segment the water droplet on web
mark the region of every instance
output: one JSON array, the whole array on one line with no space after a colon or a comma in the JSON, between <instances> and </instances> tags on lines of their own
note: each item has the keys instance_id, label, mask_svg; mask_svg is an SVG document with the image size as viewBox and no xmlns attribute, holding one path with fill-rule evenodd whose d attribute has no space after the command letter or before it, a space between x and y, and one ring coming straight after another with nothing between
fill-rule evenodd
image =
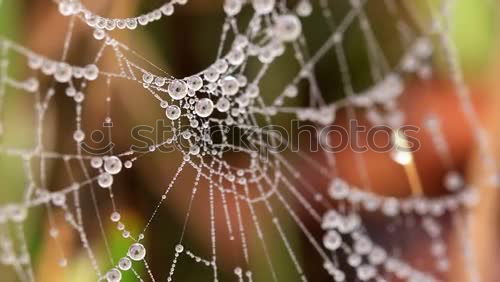
<instances>
[{"instance_id":1,"label":"water droplet on web","mask_svg":"<svg viewBox=\"0 0 500 282\"><path fill-rule=\"evenodd\" d=\"M193 90L196 91L197 91L202 88L203 85L203 81L200 77L196 75L197 76L192 76L187 78L186 80L188 88Z\"/></svg>"},{"instance_id":2,"label":"water droplet on web","mask_svg":"<svg viewBox=\"0 0 500 282\"><path fill-rule=\"evenodd\" d=\"M43 73L47 75L51 75L55 72L56 66L55 62L51 61L47 59L44 59L41 69Z\"/></svg>"},{"instance_id":3,"label":"water droplet on web","mask_svg":"<svg viewBox=\"0 0 500 282\"><path fill-rule=\"evenodd\" d=\"M153 82L154 76L151 74L146 72L144 73L143 74L142 79L144 83L149 84Z\"/></svg>"},{"instance_id":4,"label":"water droplet on web","mask_svg":"<svg viewBox=\"0 0 500 282\"><path fill-rule=\"evenodd\" d=\"M124 257L120 259L118 263L118 266L121 270L126 271L130 269L132 265L132 264L131 260L127 257Z\"/></svg>"},{"instance_id":5,"label":"water droplet on web","mask_svg":"<svg viewBox=\"0 0 500 282\"><path fill-rule=\"evenodd\" d=\"M285 96L290 97L296 97L298 93L298 90L296 86L294 85L291 85L287 86L284 92Z\"/></svg>"},{"instance_id":6,"label":"water droplet on web","mask_svg":"<svg viewBox=\"0 0 500 282\"><path fill-rule=\"evenodd\" d=\"M25 89L29 92L36 92L39 88L39 81L35 78L28 78L24 83Z\"/></svg>"},{"instance_id":7,"label":"water droplet on web","mask_svg":"<svg viewBox=\"0 0 500 282\"><path fill-rule=\"evenodd\" d=\"M117 282L121 281L122 275L120 271L118 269L114 268L112 269L106 273L106 280L109 282Z\"/></svg>"},{"instance_id":8,"label":"water droplet on web","mask_svg":"<svg viewBox=\"0 0 500 282\"><path fill-rule=\"evenodd\" d=\"M296 16L291 14L281 15L277 17L275 21L275 25L273 29L276 36L280 39L284 41L293 41L297 39L301 33L302 27L300 20Z\"/></svg>"},{"instance_id":9,"label":"water droplet on web","mask_svg":"<svg viewBox=\"0 0 500 282\"><path fill-rule=\"evenodd\" d=\"M165 83L165 81L166 83L165 78L160 77L156 77L154 81L155 85L159 87L162 87Z\"/></svg>"},{"instance_id":10,"label":"water droplet on web","mask_svg":"<svg viewBox=\"0 0 500 282\"><path fill-rule=\"evenodd\" d=\"M128 160L124 162L125 169L126 168L131 168L133 164L132 161Z\"/></svg>"},{"instance_id":11,"label":"water droplet on web","mask_svg":"<svg viewBox=\"0 0 500 282\"><path fill-rule=\"evenodd\" d=\"M211 115L213 111L214 107L213 103L210 99L206 98L201 98L203 99L198 100L195 106L195 112L198 116L203 117L207 117Z\"/></svg>"},{"instance_id":12,"label":"water droplet on web","mask_svg":"<svg viewBox=\"0 0 500 282\"><path fill-rule=\"evenodd\" d=\"M126 20L126 24L129 29L134 30L137 26L137 20L134 18L130 18Z\"/></svg>"},{"instance_id":13,"label":"water droplet on web","mask_svg":"<svg viewBox=\"0 0 500 282\"><path fill-rule=\"evenodd\" d=\"M312 14L312 6L309 0L300 0L295 9L298 15L302 17L306 17Z\"/></svg>"},{"instance_id":14,"label":"water droplet on web","mask_svg":"<svg viewBox=\"0 0 500 282\"><path fill-rule=\"evenodd\" d=\"M111 221L116 222L118 222L119 221L121 217L120 213L116 212L113 212L110 217Z\"/></svg>"},{"instance_id":15,"label":"water droplet on web","mask_svg":"<svg viewBox=\"0 0 500 282\"><path fill-rule=\"evenodd\" d=\"M221 74L226 72L229 66L226 60L224 59L220 59L216 61L213 66L218 73Z\"/></svg>"},{"instance_id":16,"label":"water droplet on web","mask_svg":"<svg viewBox=\"0 0 500 282\"><path fill-rule=\"evenodd\" d=\"M200 147L197 145L192 145L190 148L190 154L194 155L198 155L200 152Z\"/></svg>"},{"instance_id":17,"label":"water droplet on web","mask_svg":"<svg viewBox=\"0 0 500 282\"><path fill-rule=\"evenodd\" d=\"M242 6L242 4L241 0L225 0L223 8L225 13L229 16L234 16L238 14L241 10Z\"/></svg>"},{"instance_id":18,"label":"water droplet on web","mask_svg":"<svg viewBox=\"0 0 500 282\"><path fill-rule=\"evenodd\" d=\"M338 227L342 224L342 220L340 215L334 210L329 210L323 217L322 223L321 227L324 229L333 229Z\"/></svg>"},{"instance_id":19,"label":"water droplet on web","mask_svg":"<svg viewBox=\"0 0 500 282\"><path fill-rule=\"evenodd\" d=\"M98 176L98 183L100 187L104 188L108 188L112 185L113 181L113 176L110 174L106 172L104 172Z\"/></svg>"},{"instance_id":20,"label":"water droplet on web","mask_svg":"<svg viewBox=\"0 0 500 282\"><path fill-rule=\"evenodd\" d=\"M349 195L349 187L347 183L343 180L339 178L336 178L330 183L329 190L328 189L329 194L332 198L337 200L341 200L345 198Z\"/></svg>"},{"instance_id":21,"label":"water droplet on web","mask_svg":"<svg viewBox=\"0 0 500 282\"><path fill-rule=\"evenodd\" d=\"M81 92L77 92L74 96L74 98L73 96L75 102L80 103L84 100L85 97L83 93Z\"/></svg>"},{"instance_id":22,"label":"water droplet on web","mask_svg":"<svg viewBox=\"0 0 500 282\"><path fill-rule=\"evenodd\" d=\"M204 78L209 82L214 82L218 79L220 74L219 73L214 67L210 67L204 71Z\"/></svg>"},{"instance_id":23,"label":"water droplet on web","mask_svg":"<svg viewBox=\"0 0 500 282\"><path fill-rule=\"evenodd\" d=\"M242 269L240 267L236 267L234 270L234 273L237 275L241 275L242 273Z\"/></svg>"},{"instance_id":24,"label":"water droplet on web","mask_svg":"<svg viewBox=\"0 0 500 282\"><path fill-rule=\"evenodd\" d=\"M64 63L58 63L55 70L54 77L56 80L57 81L63 83L67 82L71 79L72 75L72 69L68 64Z\"/></svg>"},{"instance_id":25,"label":"water droplet on web","mask_svg":"<svg viewBox=\"0 0 500 282\"><path fill-rule=\"evenodd\" d=\"M338 249L341 245L342 243L342 239L340 235L334 230L329 230L325 235L323 239L323 243L325 247L329 250L334 251Z\"/></svg>"},{"instance_id":26,"label":"water droplet on web","mask_svg":"<svg viewBox=\"0 0 500 282\"><path fill-rule=\"evenodd\" d=\"M224 98L220 98L217 102L215 106L216 106L217 110L221 112L226 112L228 111L230 107L230 103L228 99Z\"/></svg>"},{"instance_id":27,"label":"water droplet on web","mask_svg":"<svg viewBox=\"0 0 500 282\"><path fill-rule=\"evenodd\" d=\"M256 13L259 14L263 15L264 14L268 14L272 12L274 8L275 4L275 0L252 0L252 5Z\"/></svg>"},{"instance_id":28,"label":"water droplet on web","mask_svg":"<svg viewBox=\"0 0 500 282\"><path fill-rule=\"evenodd\" d=\"M100 29L95 29L93 33L94 38L98 40L102 40L105 36L106 34L104 30Z\"/></svg>"},{"instance_id":29,"label":"water droplet on web","mask_svg":"<svg viewBox=\"0 0 500 282\"><path fill-rule=\"evenodd\" d=\"M122 168L122 163L120 159L118 157L114 156L110 156L110 157L105 158L104 163L104 167L105 171L111 174L116 174L120 172Z\"/></svg>"},{"instance_id":30,"label":"water droplet on web","mask_svg":"<svg viewBox=\"0 0 500 282\"><path fill-rule=\"evenodd\" d=\"M238 66L242 64L244 62L245 58L245 54L239 49L234 49L228 53L227 58L228 62L232 65Z\"/></svg>"},{"instance_id":31,"label":"water droplet on web","mask_svg":"<svg viewBox=\"0 0 500 282\"><path fill-rule=\"evenodd\" d=\"M259 97L258 96L260 91L258 86L255 84L249 84L246 89L245 93L248 97L253 98Z\"/></svg>"},{"instance_id":32,"label":"water droplet on web","mask_svg":"<svg viewBox=\"0 0 500 282\"><path fill-rule=\"evenodd\" d=\"M372 265L364 264L357 267L357 274L358 278L362 281L367 281L375 277L376 275L376 270Z\"/></svg>"},{"instance_id":33,"label":"water droplet on web","mask_svg":"<svg viewBox=\"0 0 500 282\"><path fill-rule=\"evenodd\" d=\"M90 64L86 66L85 65L83 72L83 74L86 79L91 81L97 79L98 75L99 75L99 71L98 67L94 64Z\"/></svg>"},{"instance_id":34,"label":"water droplet on web","mask_svg":"<svg viewBox=\"0 0 500 282\"><path fill-rule=\"evenodd\" d=\"M445 175L444 184L447 190L452 191L456 191L463 187L464 185L464 180L461 174L455 171L450 171Z\"/></svg>"},{"instance_id":35,"label":"water droplet on web","mask_svg":"<svg viewBox=\"0 0 500 282\"><path fill-rule=\"evenodd\" d=\"M166 109L165 113L166 113L167 118L168 118L171 120L175 120L179 118L181 114L181 111L179 107L175 105L169 105Z\"/></svg>"},{"instance_id":36,"label":"water droplet on web","mask_svg":"<svg viewBox=\"0 0 500 282\"><path fill-rule=\"evenodd\" d=\"M225 95L230 95L230 96L234 95L238 92L239 88L239 84L237 80L237 79L232 76L228 76L224 78L223 78L220 84L221 86L222 94Z\"/></svg>"},{"instance_id":37,"label":"water droplet on web","mask_svg":"<svg viewBox=\"0 0 500 282\"><path fill-rule=\"evenodd\" d=\"M34 54L33 54L29 56L28 62L28 66L33 69L37 69L41 68L44 61L42 57Z\"/></svg>"},{"instance_id":38,"label":"water droplet on web","mask_svg":"<svg viewBox=\"0 0 500 282\"><path fill-rule=\"evenodd\" d=\"M350 266L355 267L359 266L362 261L362 257L360 255L353 253L348 256L347 261Z\"/></svg>"},{"instance_id":39,"label":"water droplet on web","mask_svg":"<svg viewBox=\"0 0 500 282\"><path fill-rule=\"evenodd\" d=\"M103 159L100 157L92 157L90 163L93 168L99 168L101 167L103 163Z\"/></svg>"},{"instance_id":40,"label":"water droplet on web","mask_svg":"<svg viewBox=\"0 0 500 282\"><path fill-rule=\"evenodd\" d=\"M66 201L66 197L65 194L58 192L56 192L52 194L52 201L55 206L62 206L64 205Z\"/></svg>"},{"instance_id":41,"label":"water droplet on web","mask_svg":"<svg viewBox=\"0 0 500 282\"><path fill-rule=\"evenodd\" d=\"M175 9L173 4L171 3L165 3L161 8L161 12L166 16L171 16L174 12Z\"/></svg>"},{"instance_id":42,"label":"water droplet on web","mask_svg":"<svg viewBox=\"0 0 500 282\"><path fill-rule=\"evenodd\" d=\"M184 249L184 246L180 244L178 244L177 246L176 244L175 251L178 253L182 253Z\"/></svg>"},{"instance_id":43,"label":"water droplet on web","mask_svg":"<svg viewBox=\"0 0 500 282\"><path fill-rule=\"evenodd\" d=\"M146 253L146 249L145 248L142 244L138 243L134 243L129 247L127 255L133 260L137 261L141 260L145 257Z\"/></svg>"},{"instance_id":44,"label":"water droplet on web","mask_svg":"<svg viewBox=\"0 0 500 282\"><path fill-rule=\"evenodd\" d=\"M178 100L182 99L187 95L188 91L187 86L185 82L181 80L176 80L172 82L171 82L168 87L168 92L170 96L171 97L176 100Z\"/></svg>"},{"instance_id":45,"label":"water droplet on web","mask_svg":"<svg viewBox=\"0 0 500 282\"><path fill-rule=\"evenodd\" d=\"M82 142L84 140L85 136L84 132L83 131L79 129L80 130L76 130L73 135L73 139L77 142Z\"/></svg>"}]
</instances>

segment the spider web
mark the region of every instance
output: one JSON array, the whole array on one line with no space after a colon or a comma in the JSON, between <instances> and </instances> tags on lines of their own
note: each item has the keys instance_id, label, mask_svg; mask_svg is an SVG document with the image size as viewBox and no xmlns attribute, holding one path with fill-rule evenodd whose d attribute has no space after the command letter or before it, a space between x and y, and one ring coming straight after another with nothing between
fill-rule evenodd
<instances>
[{"instance_id":1,"label":"spider web","mask_svg":"<svg viewBox=\"0 0 500 282\"><path fill-rule=\"evenodd\" d=\"M426 197L418 180L412 154L396 147L392 154L393 160L405 168L412 186L412 195L402 198L383 196L373 192L363 154L354 154L354 167L362 183L359 187L338 176L336 154L325 150L315 154L302 150L270 150L269 145L290 145L274 129L285 120L297 119L322 131L335 121L337 111L345 111L349 120L360 119L361 112L372 125L386 125L392 128L396 144L406 144L405 138L397 135L406 120L398 101L411 79L427 80L433 74L433 57L439 52L444 55L460 106L475 137L487 168L495 175L496 165L489 152L489 145L471 103L448 28L450 1L444 0L437 4L426 1L423 8L410 1L383 0L377 3L391 18L398 42L398 58L389 58L382 48L367 8L369 1L355 0L339 3L327 1L226 0L220 8L226 13L215 61L208 68L185 78L176 78L114 37L113 30L124 29L135 30L174 14L187 0L174 0L136 18L116 19L97 15L78 1L62 0L51 3L69 22L61 59L54 60L38 54L7 38L1 38L0 107L3 117L8 116L10 95L21 95L33 104L33 143L25 147L9 141L9 124L5 117L0 120L2 138L0 152L3 160L15 160L23 165L25 184L5 189L22 189L22 199L0 206L0 262L14 271L19 281L35 281L34 260L24 234L29 216L35 213L45 216L49 226L46 231L55 241L58 265L65 268L77 258L64 250L60 230L69 228L78 238L78 249L98 280L119 281L123 278L141 281L187 280L190 268L201 269L207 280L268 281L316 281L325 276L334 281L385 281L393 279L412 281L435 281L450 268L442 218L450 216L459 227L469 223L465 208L477 202L477 195L456 170L438 116L430 116L426 123L436 152L449 172L443 181L450 193L439 197ZM90 153L86 145L92 129L85 129L84 113L92 113L94 107L106 107L107 141L111 144L111 132L120 129L112 90L100 97L101 105L86 102L92 94L92 84L113 85L124 84L130 91L119 95L144 96L166 113L160 117L171 129L165 137L145 149L131 146L107 148L104 153ZM164 161L178 164L154 200L141 228L129 227L126 218L128 207L120 202L120 185L139 163L151 161L151 155L163 155ZM428 254L435 262L432 273L422 270L405 257L404 245L385 246L373 240L363 219L365 213L380 213L388 218L385 232L390 234L396 228L420 229L430 241ZM68 97L64 105L74 108L74 129L64 140L73 143L71 147L54 144L46 132L55 131L50 113L62 105L55 102L58 95ZM91 39L100 45L93 59L80 66L67 61L69 49L77 47L71 36L77 24L91 30ZM349 35L357 30L366 54L366 61L361 65L370 72L370 82L356 90L348 44ZM296 68L296 76L285 79L276 95L260 86L264 79L273 79L274 68L284 67L283 61ZM471 281L479 281L466 230L461 237ZM175 228L161 246L147 243L161 223ZM127 249L118 256L109 242L109 224L120 233ZM329 80L317 75L319 68L340 73L341 83L334 98ZM307 30L307 20L322 20L324 28L320 43L310 43L309 34L322 32ZM176 201L184 202L180 224L163 211ZM55 185L48 177L53 170L67 178L66 183ZM154 263L149 251L158 249L165 253L161 263ZM12 64L28 66L29 71L19 74L9 69ZM203 245L189 239L190 231L206 238ZM232 152L237 152L245 161L236 162ZM298 230L304 240L294 237L293 230ZM320 143L329 143L321 136L314 136ZM96 251L99 245L104 245L104 255ZM164 155L164 147L176 149ZM306 163L307 173L297 169ZM63 214L64 221L58 220L58 214Z\"/></svg>"}]
</instances>

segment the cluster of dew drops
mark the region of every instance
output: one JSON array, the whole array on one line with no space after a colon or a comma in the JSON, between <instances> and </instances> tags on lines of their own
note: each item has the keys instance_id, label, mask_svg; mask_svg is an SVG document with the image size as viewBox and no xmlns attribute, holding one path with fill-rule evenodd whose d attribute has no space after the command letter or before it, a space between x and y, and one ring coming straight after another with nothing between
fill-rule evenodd
<instances>
[{"instance_id":1,"label":"cluster of dew drops","mask_svg":"<svg viewBox=\"0 0 500 282\"><path fill-rule=\"evenodd\" d=\"M143 70L142 83L144 88L151 88L165 94L165 99L160 100L160 106L164 109L166 118L174 122L179 121L183 117L187 118L191 130L185 130L180 133L181 138L190 140L189 154L184 156L212 154L216 156L219 152L212 145L209 132L210 120L216 110L220 124L231 126L245 123L244 115L248 113L248 107L259 95L258 81L254 82L249 82L247 77L237 70L251 56L257 57L262 64L269 64L277 57L284 53L284 43L294 41L300 36L302 29L301 22L295 14L283 14L275 17L273 26L268 29L272 39L263 46L250 42L249 38L241 34L236 35L229 52L202 72L182 79L174 79L155 75ZM113 183L113 176L121 172L122 164L120 158L113 156L91 158L91 167L100 170L97 182L101 188L109 188ZM145 258L146 250L142 243L136 242L131 245L126 256L120 259L117 266L108 271L105 276L106 280L112 282L121 281L121 271L128 271L132 266L132 261L139 261ZM275 8L275 0L257 0L251 2L256 13L260 15L270 14ZM240 0L227 0L224 5L224 10L228 16L234 16L239 13L244 2ZM304 5L299 7L302 15L310 15L309 1L300 1ZM118 222L119 228L124 229L119 213L115 212L111 215L111 221ZM99 40L104 38L104 31L97 29L93 36ZM178 244L175 249L177 255L183 252L184 247ZM129 168L132 164L129 160L122 165ZM287 89L287 93L297 93L296 89ZM166 141L170 143L174 141L175 136Z\"/></svg>"},{"instance_id":2,"label":"cluster of dew drops","mask_svg":"<svg viewBox=\"0 0 500 282\"><path fill-rule=\"evenodd\" d=\"M228 53L202 72L182 79L161 77L143 70L142 82L143 88L153 88L166 94L159 104L164 109L166 118L173 122L178 121L183 117L187 118L191 130L182 131L180 136L191 141L190 155L207 154L216 155L220 153L213 147L211 137L208 130L212 116L217 112L219 123L230 126L244 124L248 108L260 93L258 81L250 82L247 77L237 70L251 57L256 57L264 65L270 64L274 59L284 53L285 43L297 40L303 30L298 16L307 16L311 14L312 8L309 1L299 1L295 14L291 13L274 15L272 26L266 27L258 21L254 25L254 32L264 31L271 38L263 46L252 42L245 35L237 34ZM79 2L63 0L59 4L59 9L63 15L74 15L82 13L87 24L96 28L93 34L95 39L102 40L107 36L104 30L123 29L135 29L137 23L144 25L159 18L163 15L172 15L174 3L184 4L188 1L177 0L169 2L149 14L127 19L108 19L94 15ZM96 65L92 64L84 67L74 67L62 62L55 62L41 57L31 57L30 66L35 69L41 69L46 75L53 75L58 82L65 83L74 78L84 78L90 81L97 78L99 71ZM103 188L111 188L114 177L124 167L129 168L133 165L129 159L123 163L118 156L92 157L89 164L100 172L97 178L98 185ZM133 261L143 260L146 255L146 250L139 240L130 246L126 256L121 258L116 266L106 273L104 279L111 282L120 281L122 277L121 271L126 271L132 268ZM267 15L275 10L275 0L253 0L251 3L256 15ZM240 0L226 0L223 8L228 17L234 17L241 11L246 1ZM123 236L130 237L129 233L120 221L120 214L116 211L111 214L111 220L117 223L118 229L124 231ZM78 143L84 139L83 131L77 129L73 137ZM84 97L70 87L66 92L68 96L81 96L81 101ZM298 90L288 87L286 91L288 97L294 97ZM176 254L182 253L184 248L181 244L175 247ZM273 111L269 107L267 114L272 115ZM143 239L144 235L140 234L138 239ZM38 88L35 84L30 88ZM173 138L168 143L174 142Z\"/></svg>"},{"instance_id":3,"label":"cluster of dew drops","mask_svg":"<svg viewBox=\"0 0 500 282\"><path fill-rule=\"evenodd\" d=\"M301 23L297 16L292 14L285 14L275 17L274 24L268 31L273 34L271 41L264 46L260 46L251 42L245 35L240 34L236 35L229 52L202 72L182 79L174 79L158 76L145 71L142 76L143 86L165 93L165 98L161 98L160 106L165 110L166 117L173 122L179 121L183 117L187 118L190 129L183 130L180 134L181 138L191 140L189 153L193 155L204 154L216 155L220 153L214 146L210 146L213 141L211 137L209 128L212 122L222 125L232 126L245 125L250 106L260 93L258 81L251 81L243 74L237 71L249 57L254 56L263 64L269 64L277 57L284 53L284 43L296 40L301 33ZM255 1L256 12L262 14L268 13L273 10L264 9L274 7L274 1ZM241 3L237 1L232 0L226 2L225 9L230 16L235 14L238 7L228 7L228 3ZM266 114L273 114L272 108L266 108ZM175 137L166 141L170 143L174 141ZM289 90L290 94L297 91Z\"/></svg>"}]
</instances>

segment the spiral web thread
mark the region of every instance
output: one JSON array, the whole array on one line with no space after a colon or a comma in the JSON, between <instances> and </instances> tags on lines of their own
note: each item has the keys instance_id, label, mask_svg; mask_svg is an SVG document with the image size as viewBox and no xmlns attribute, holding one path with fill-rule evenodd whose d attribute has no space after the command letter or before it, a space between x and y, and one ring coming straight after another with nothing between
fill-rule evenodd
<instances>
[{"instance_id":1,"label":"spiral web thread","mask_svg":"<svg viewBox=\"0 0 500 282\"><path fill-rule=\"evenodd\" d=\"M183 79L175 78L111 36L114 29L138 29L174 13L175 8L186 4L186 0L174 0L149 13L127 19L104 18L93 13L77 1L64 0L53 3L62 15L70 18L61 60L51 60L6 38L1 38L0 109L3 113L7 108L5 97L11 93L34 96L34 110L36 121L35 145L27 150L2 143L0 151L3 158L17 158L23 162L26 181L22 201L0 206L0 262L12 268L20 281L35 281L36 277L23 229L28 216L38 207L45 209L50 228L48 232L57 244L61 268L72 262L58 242L58 227L53 214L62 210L67 225L79 236L82 248L98 280L119 281L125 273L132 272L137 281L175 281L176 268L183 263L207 268L211 273L206 280L222 281L218 249L222 245L232 245L236 253L233 281L253 281L256 276L251 267L255 260L264 261L264 276L273 281L282 281L283 275L276 266L270 244L270 237L278 241L298 280L311 281L296 246L286 231L285 223L295 225L306 238L307 245L323 264L317 271L324 271L335 281L387 281L394 277L410 281L437 281L440 272L447 272L449 262L439 218L449 214L458 226L468 225L466 209L477 201L477 196L456 171L438 117L432 115L427 122L434 148L449 171L444 182L451 194L435 198L426 197L417 179L412 186L412 196L405 198L385 197L372 192L363 157L355 154L355 167L364 185L360 189L336 176L336 153L323 152L319 161L302 151L292 153L294 157L314 168L317 177L329 183L329 188L315 186L309 177L298 172L295 161L287 159L290 154L267 151L263 140L282 142L272 131L273 120L282 113L314 124L320 129L332 123L338 110L345 109L349 119L357 119L359 114L355 109L365 109L367 119L374 125L390 125L398 141L398 130L406 118L398 106L398 99L405 88L405 80L412 76L424 80L432 74L432 57L439 51L445 55L460 105L475 136L486 166L494 174L496 165L470 100L448 29L449 10L453 1L443 0L438 6L425 1L429 19L420 18L412 1L383 0L380 4L393 18L403 52L396 63L390 63L380 46L365 8L368 1L354 0L345 3L349 8L342 18L333 18L333 2L301 0L292 5L286 1L257 0L253 1L227 0L222 8L227 16L222 28L220 47L214 64L197 74ZM165 141L151 146L147 152L131 150L98 156L87 154L81 146L86 139L82 124L82 114L89 85L95 81L103 81L109 85L127 81L138 85L143 90L132 95L147 95L166 111L164 118L176 129ZM166 144L175 144L182 155L176 173L164 189L142 231L136 234L127 228L113 193L121 193L112 181ZM188 169L194 175L180 235L172 251L172 262L156 276L148 263L148 252L143 244L166 200ZM387 229L403 227L402 218L412 218L416 227L424 231L430 242L430 253L435 260L435 273L425 273L406 261L397 248L386 249L371 240L359 214L363 212L381 212L395 222ZM54 152L44 140L48 109L54 106L54 96L67 94L73 101L76 115L73 139L76 153ZM345 35L357 25L363 37L372 83L365 90L355 90L344 43ZM292 52L300 70L271 102L266 103L259 84L286 49ZM93 39L102 44L94 59L84 66L72 65L66 61L68 50L73 47L72 33L77 21L93 29ZM333 55L342 79L343 98L327 103L314 70L328 55ZM189 232L188 223L193 216L204 217L209 224L209 252L204 256L185 243L185 234ZM330 32L318 48L310 49L301 22L316 12ZM222 136L219 142L211 138L212 130L227 127L255 129L245 140L257 150L231 143ZM85 227L84 210L95 211L100 237L106 248L106 262L101 262ZM131 248L120 257L113 257L104 227L109 221L114 224ZM48 163L53 160L62 161L71 183L60 187L48 187ZM467 234L463 231L461 238L471 281L479 281ZM14 77L9 72L10 56L14 52L32 70L23 77ZM249 156L250 165L236 168L225 160L224 153L229 150L237 150ZM406 168L409 178L415 170L411 153L396 150L392 158ZM207 208L207 214L193 214L192 207L199 202L199 189L208 189L208 199L202 199ZM100 63L106 52L113 54L118 71L102 70ZM303 97L309 101L307 107L288 106L288 102ZM252 256L249 239L255 238L262 257ZM247 64L259 63L258 71L253 75L247 74ZM251 11L251 19L246 22L239 19L242 10ZM109 194L108 203L97 203L97 194ZM324 237L316 236L310 222L324 230ZM53 81L45 87L38 81L43 75ZM90 201L82 201L82 191L89 191ZM216 227L216 220L223 220L226 231ZM103 205L112 205L111 213L103 212ZM86 177L83 181L75 177L75 170ZM113 107L111 96L106 96L106 105ZM109 110L105 122L114 122ZM0 119L3 139L5 123ZM187 149L179 143L187 141ZM223 209L216 209L217 200Z\"/></svg>"}]
</instances>

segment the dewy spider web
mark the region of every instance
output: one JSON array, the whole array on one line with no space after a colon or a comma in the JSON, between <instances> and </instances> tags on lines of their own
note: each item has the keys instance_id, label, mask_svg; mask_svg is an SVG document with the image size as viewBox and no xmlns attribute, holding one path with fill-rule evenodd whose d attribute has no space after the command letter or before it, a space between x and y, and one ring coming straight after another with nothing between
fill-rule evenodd
<instances>
[{"instance_id":1,"label":"dewy spider web","mask_svg":"<svg viewBox=\"0 0 500 282\"><path fill-rule=\"evenodd\" d=\"M451 194L435 198L426 197L416 174L412 154L397 147L392 154L393 159L405 168L412 186L412 196L405 198L386 197L373 193L362 155L355 154L355 167L363 183L361 189L336 176L336 154L324 151L319 158L304 151L278 153L268 149L266 142L285 143L272 129L278 116L289 115L322 129L333 123L338 110L345 109L350 120L358 119L356 108L365 109L367 119L374 125L387 125L392 128L396 145L404 146L407 140L397 132L406 120L397 100L405 88L405 80L415 76L424 80L432 74L432 55L440 50L447 59L461 109L465 114L494 180L495 162L488 152L489 146L473 109L447 28L449 0L444 0L437 6L427 3L430 20L419 19L412 1L379 1L393 18L403 51L396 63L391 63L379 44L365 7L368 1L352 0L345 3L349 8L341 18L333 17L334 1L322 1L226 0L221 8L226 14L216 61L205 70L185 78L175 78L113 37L113 29L137 29L174 13L174 8L186 4L186 0L169 1L157 9L137 17L125 19L104 18L92 12L76 0L62 0L55 3L61 15L69 17L69 26L61 60L53 60L36 53L6 38L1 38L0 111L6 111L5 97L12 91L33 94L36 123L35 146L26 150L1 142L1 156L23 161L26 184L22 202L4 204L0 209L0 263L12 267L20 281L36 281L36 275L23 229L29 214L45 207L50 233L58 245L59 265L64 267L72 262L59 243L59 224L69 225L79 237L80 245L96 275L96 280L119 281L129 272L136 280L169 281L183 278L175 271L183 264L208 269L206 280L282 281L287 277L304 281L313 281L316 272L323 271L334 281L386 281L394 278L411 281L436 281L449 264L440 218L449 214L457 224L467 224L466 207L477 202L477 196L456 170L437 116L430 116L426 124L434 146L443 163L449 170L444 182ZM167 138L143 151L133 149L96 156L87 152L83 147L89 131L83 131L82 116L90 83L135 83L143 89L129 95L146 94L165 110L164 118L174 129ZM127 226L114 195L120 193L115 180L149 155L159 153L164 145L173 145L182 156L175 174L168 182L141 231L134 232ZM372 240L362 221L361 211L382 213L402 229L401 218L412 218L429 238L431 255L436 263L434 273L421 271L403 256L398 248L387 249ZM180 181L191 181L192 189L184 192L188 203L179 237L171 246L172 261L157 270L150 267L146 240L153 230L159 214ZM76 113L73 140L76 144L76 153L54 152L44 140L44 129L50 121L46 116L55 96L64 94L72 98ZM347 32L358 24L364 41L372 83L362 91L355 90L344 43ZM102 43L94 59L82 67L67 62L74 26L81 21L93 29L93 39ZM277 96L261 92L260 83L287 49L291 50L300 69ZM329 56L333 55L341 74L343 98L328 103L314 70ZM329 31L319 48L312 49L307 43L304 21L313 13L317 13ZM208 224L208 247L201 251L185 242L193 217L203 217ZM287 224L294 224L305 237L307 244L322 265L306 266L296 242L287 232ZM128 247L128 252L114 257L104 227L110 222L116 225ZM70 182L62 187L51 187L47 178L50 161L62 161ZM8 71L12 53L21 56L32 71L30 76L16 78ZM462 233L462 242L471 281L479 281L467 234ZM317 186L317 181L300 173L290 155L314 169L316 177L329 184L328 190ZM246 146L228 139L226 128L251 129L252 134L243 135ZM248 164L237 166L226 160L227 151L236 151L248 157ZM85 210L94 210L100 234L90 236ZM107 52L113 56L117 70L106 70L99 65ZM100 238L105 245L107 261L102 261L91 239ZM234 250L235 259L229 262L221 256L220 249L228 245ZM101 193L109 194L110 213L96 202ZM276 256L286 256L291 268L286 270L276 265ZM302 97L308 100L307 106L299 107L289 103ZM65 223L56 223L54 212L64 212ZM203 214L195 214L193 208L197 205L208 207ZM270 241L271 237L280 243L280 255ZM255 262L264 264L259 273L253 271ZM43 85L40 76L48 77L53 82ZM258 70L252 75L250 64L259 64ZM90 201L81 198L84 191L89 193ZM113 123L109 109L105 122ZM243 20L242 13L251 14L250 20ZM105 103L112 108L111 95ZM323 235L318 237L316 229L323 229ZM1 119L2 141L5 124ZM228 276L227 268L232 268L233 276ZM320 142L329 142L316 135Z\"/></svg>"}]
</instances>

